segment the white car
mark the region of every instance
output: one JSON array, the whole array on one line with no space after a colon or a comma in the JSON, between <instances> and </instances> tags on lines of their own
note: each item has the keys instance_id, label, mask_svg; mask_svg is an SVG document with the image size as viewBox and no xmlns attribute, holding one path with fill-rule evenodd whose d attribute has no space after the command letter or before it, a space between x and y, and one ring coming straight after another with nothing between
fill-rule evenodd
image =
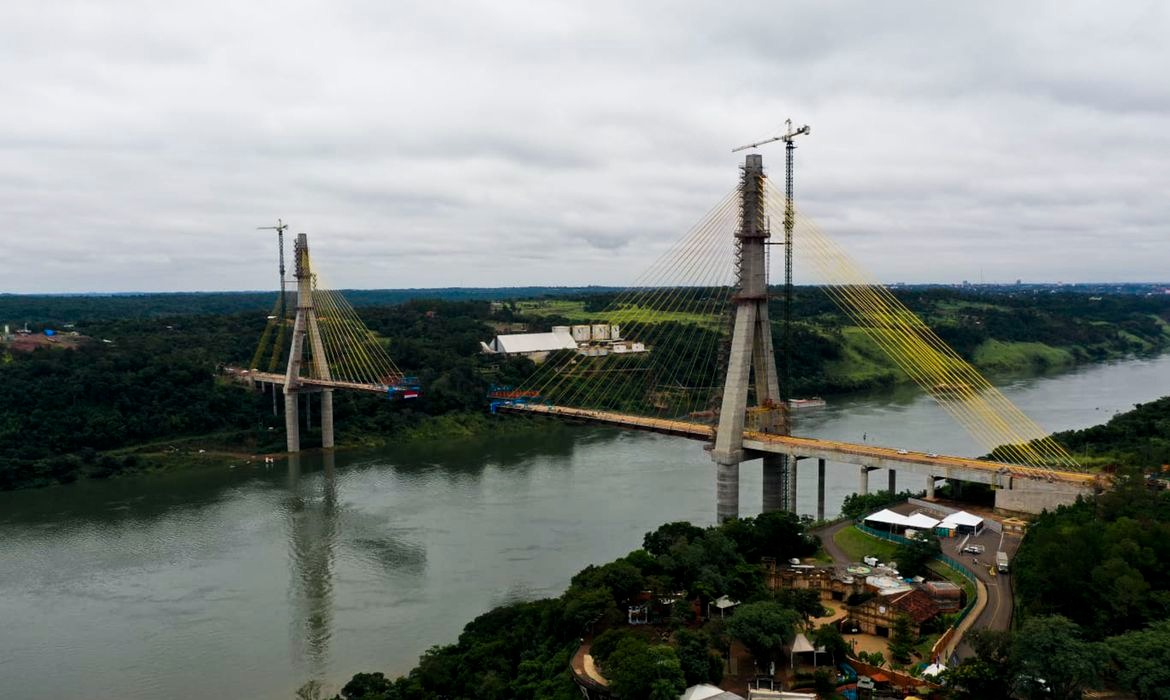
<instances>
[{"instance_id":1,"label":"white car","mask_svg":"<svg viewBox=\"0 0 1170 700\"><path fill-rule=\"evenodd\" d=\"M905 449L898 449L896 454L902 455L906 455L910 453Z\"/></svg>"},{"instance_id":2,"label":"white car","mask_svg":"<svg viewBox=\"0 0 1170 700\"><path fill-rule=\"evenodd\" d=\"M963 547L962 551L965 553L976 554L976 555L985 553L985 546L980 544L971 544Z\"/></svg>"}]
</instances>

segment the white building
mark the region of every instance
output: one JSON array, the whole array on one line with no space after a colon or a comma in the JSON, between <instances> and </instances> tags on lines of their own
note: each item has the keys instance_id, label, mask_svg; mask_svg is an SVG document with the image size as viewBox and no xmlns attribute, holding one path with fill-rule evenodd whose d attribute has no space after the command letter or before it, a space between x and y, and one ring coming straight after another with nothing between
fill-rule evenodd
<instances>
[{"instance_id":1,"label":"white building","mask_svg":"<svg viewBox=\"0 0 1170 700\"><path fill-rule=\"evenodd\" d=\"M582 355L597 357L613 354L639 353L647 351L645 343L621 339L619 326L608 324L584 324L571 326L554 326L551 332L499 335L490 343L481 343L482 352L490 354L522 355L540 363L552 352L565 349L576 350Z\"/></svg>"}]
</instances>

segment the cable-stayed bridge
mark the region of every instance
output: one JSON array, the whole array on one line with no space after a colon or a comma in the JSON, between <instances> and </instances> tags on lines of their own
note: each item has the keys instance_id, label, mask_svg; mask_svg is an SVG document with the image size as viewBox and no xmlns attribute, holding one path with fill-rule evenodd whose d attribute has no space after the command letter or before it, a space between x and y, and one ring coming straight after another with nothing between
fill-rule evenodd
<instances>
[{"instance_id":1,"label":"cable-stayed bridge","mask_svg":"<svg viewBox=\"0 0 1170 700\"><path fill-rule=\"evenodd\" d=\"M740 463L762 458L764 511L795 508L798 461L818 460L818 517L823 517L826 463L843 463L858 466L858 492L868 492L869 471L889 469L889 488L895 491L898 472L919 474L929 498L939 477L995 486L997 506L1011 511L1034 512L1070 501L1099 487L1097 476L1085 473L1076 461L884 287L872 281L842 248L792 205L790 169L785 193L770 184L760 154L750 154L742 167L739 184L634 283L594 317L644 347L646 352L616 352L613 346L588 346L554 353L495 407L505 412L536 414L676 435L707 442L715 465L717 518L738 517ZM886 354L989 452L990 461L793 436L789 410L803 342L812 330L792 316L792 253L799 252L827 283L822 288L870 345ZM296 243L297 305L292 325L275 314L249 369L233 371L242 380L283 387L289 452L299 450L299 396L319 394L323 447L333 447L332 392L340 389L394 394L405 377L339 293L318 289L309 261L307 237L300 233ZM785 292L779 300L770 295L770 249L784 246ZM771 221L783 221L783 241L772 241ZM287 342L289 348L283 374L277 372Z\"/></svg>"},{"instance_id":2,"label":"cable-stayed bridge","mask_svg":"<svg viewBox=\"0 0 1170 700\"><path fill-rule=\"evenodd\" d=\"M542 414L708 440L716 472L716 510L720 520L739 516L739 464L762 457L762 510L795 509L798 460L818 460L818 517L823 517L825 462L852 464L859 467L858 492L867 492L870 470L889 469L889 489L895 490L898 471L922 475L927 496L932 498L936 477L987 483L995 487L998 507L1031 513L1072 500L1096 487L1097 478L1083 471L1075 460L885 288L876 283L810 219L793 207L790 170L785 193L770 184L759 154L750 154L742 167L739 186L725 197L677 244L660 257L634 286L617 296L597 317L619 328L622 337L640 342L649 352L634 354L565 351L549 358L500 410ZM795 249L827 282L825 292L871 344L886 354L985 448L994 460L979 460L792 436L789 408L800 352L797 331L809 332L792 318L791 261ZM770 248L784 245L786 278L780 311L769 294ZM772 241L771 221L783 221L783 242Z\"/></svg>"},{"instance_id":3,"label":"cable-stayed bridge","mask_svg":"<svg viewBox=\"0 0 1170 700\"><path fill-rule=\"evenodd\" d=\"M334 448L333 391L339 389L392 395L410 392L404 376L390 357L382 343L361 321L352 307L338 292L317 287L317 278L312 270L307 234L297 234L294 249L296 292L296 306L291 325L283 312L285 302L283 289L248 369L229 368L228 372L238 380L257 385L283 389L288 452L300 451L300 397L304 397L306 411L311 410L310 394L318 394L320 398L320 421L323 448ZM284 373L275 372L283 359Z\"/></svg>"}]
</instances>

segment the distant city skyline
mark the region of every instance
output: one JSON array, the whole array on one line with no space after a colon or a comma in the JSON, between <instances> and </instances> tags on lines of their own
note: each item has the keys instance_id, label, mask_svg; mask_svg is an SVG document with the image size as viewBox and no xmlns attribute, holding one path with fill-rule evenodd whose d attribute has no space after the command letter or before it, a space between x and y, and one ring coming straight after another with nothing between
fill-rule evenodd
<instances>
[{"instance_id":1,"label":"distant city skyline","mask_svg":"<svg viewBox=\"0 0 1170 700\"><path fill-rule=\"evenodd\" d=\"M490 3L399 4L291 2L272 8L212 0L195 6L114 1L98 5L7 4L0 11L0 254L0 293L267 290L275 287L275 235L256 229L282 220L309 234L324 286L358 289L578 285L626 286L736 185L742 155L731 148L776 134L786 118L813 127L797 149L797 205L882 283L1138 282L1165 279L1170 252L1170 97L1162 71L1170 62L1170 8L1153 2L1114 6L1088 2L937 4L842 2L744 3ZM783 179L783 148L776 144L760 148L772 178ZM796 283L819 284L807 266L797 266Z\"/></svg>"}]
</instances>

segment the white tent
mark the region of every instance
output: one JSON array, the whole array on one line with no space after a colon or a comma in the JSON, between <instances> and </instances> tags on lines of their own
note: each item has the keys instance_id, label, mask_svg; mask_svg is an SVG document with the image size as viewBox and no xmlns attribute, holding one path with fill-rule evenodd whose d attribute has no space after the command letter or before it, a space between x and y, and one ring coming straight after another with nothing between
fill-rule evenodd
<instances>
[{"instance_id":1,"label":"white tent","mask_svg":"<svg viewBox=\"0 0 1170 700\"><path fill-rule=\"evenodd\" d=\"M741 696L722 689L716 686L705 684L700 684L687 688L683 694L679 696L679 700L744 700Z\"/></svg>"},{"instance_id":2,"label":"white tent","mask_svg":"<svg viewBox=\"0 0 1170 700\"><path fill-rule=\"evenodd\" d=\"M915 513L907 518L907 526L917 529L924 530L929 530L934 528L939 522L938 520L922 513Z\"/></svg>"},{"instance_id":3,"label":"white tent","mask_svg":"<svg viewBox=\"0 0 1170 700\"><path fill-rule=\"evenodd\" d=\"M944 665L937 663L933 663L922 670L922 677L932 676L936 676L946 669Z\"/></svg>"},{"instance_id":4,"label":"white tent","mask_svg":"<svg viewBox=\"0 0 1170 700\"><path fill-rule=\"evenodd\" d=\"M725 595L721 596L712 603L708 603L708 617L711 618L710 607L713 603L718 610L719 610L721 619L725 617L725 611L740 604L739 601L734 601Z\"/></svg>"},{"instance_id":5,"label":"white tent","mask_svg":"<svg viewBox=\"0 0 1170 700\"><path fill-rule=\"evenodd\" d=\"M866 524L872 523L876 523L888 526L890 530L894 527L906 527L909 523L909 519L905 516L887 509L884 509L865 517Z\"/></svg>"},{"instance_id":6,"label":"white tent","mask_svg":"<svg viewBox=\"0 0 1170 700\"><path fill-rule=\"evenodd\" d=\"M816 654L826 652L825 647L814 647L808 639L803 633L798 633L795 638L792 645L790 655L790 666L795 669L795 655L802 653L813 653L813 662L814 668L817 664Z\"/></svg>"},{"instance_id":7,"label":"white tent","mask_svg":"<svg viewBox=\"0 0 1170 700\"><path fill-rule=\"evenodd\" d=\"M942 522L943 526L950 524L961 533L971 532L972 533L977 533L982 530L984 523L984 519L979 516L963 511L957 511L946 516Z\"/></svg>"}]
</instances>

